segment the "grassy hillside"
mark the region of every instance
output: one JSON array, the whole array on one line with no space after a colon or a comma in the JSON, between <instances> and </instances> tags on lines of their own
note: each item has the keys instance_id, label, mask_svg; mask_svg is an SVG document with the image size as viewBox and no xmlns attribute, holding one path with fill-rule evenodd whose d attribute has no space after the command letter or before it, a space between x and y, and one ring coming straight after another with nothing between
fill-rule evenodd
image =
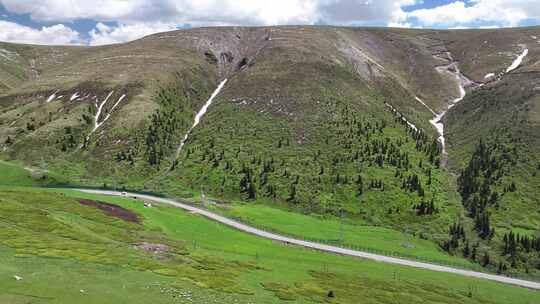
<instances>
[{"instance_id":1,"label":"grassy hillside","mask_svg":"<svg viewBox=\"0 0 540 304\"><path fill-rule=\"evenodd\" d=\"M287 300L292 303L356 303L360 297L372 303L419 300L429 303L455 303L457 298L462 303L536 303L538 293L524 289L478 280L354 259L291 247L254 237L228 228L195 215L165 206L143 207L142 202L121 198L113 198L68 191L61 193L40 190L2 188L1 232L11 237L1 239L0 259L5 262L0 268L2 286L0 301L7 303L69 303L75 301L79 303L113 303L120 299L142 304L151 298L154 303L185 302L212 302L225 300L240 303L274 303ZM108 202L119 205L111 214L111 204L106 211L95 208ZM327 297L331 290L335 297Z\"/></svg>"},{"instance_id":2,"label":"grassy hillside","mask_svg":"<svg viewBox=\"0 0 540 304\"><path fill-rule=\"evenodd\" d=\"M442 264L447 263L451 265L458 264L466 265L470 268L475 266L464 259L454 256L450 256L434 243L417 236L378 226L372 226L357 220L352 220L346 217L324 216L316 216L297 213L260 204L238 204L230 205L211 205L212 210L255 226L264 229L311 240L343 246L357 247L390 255L394 255L435 261Z\"/></svg>"},{"instance_id":3,"label":"grassy hillside","mask_svg":"<svg viewBox=\"0 0 540 304\"><path fill-rule=\"evenodd\" d=\"M537 75L540 45L532 36L540 36L538 28L492 30L450 31L293 26L262 28L201 28L153 35L130 43L99 47L56 47L1 44L0 66L0 151L2 159L19 162L53 176L50 181L154 191L187 199L203 192L221 202L238 201L266 204L313 216L343 216L352 222L402 233L406 239L413 236L429 241L431 254L440 254L449 259L464 257L497 272L539 274L534 251L524 245L525 254L509 259L503 238L512 230L536 238L540 223L537 211L538 123ZM441 146L436 142L437 132L428 121L458 96L458 85L452 73L438 72L450 62L443 58L452 57L461 71L472 80L465 99L450 110L444 121L449 154L448 168L441 165ZM191 135L178 158L175 153L196 114L222 79L229 80ZM484 80L484 74L502 72L525 47L530 51L520 68L500 78ZM493 153L476 152L481 138ZM437 251L436 246L445 249L448 254Z\"/></svg>"}]
</instances>

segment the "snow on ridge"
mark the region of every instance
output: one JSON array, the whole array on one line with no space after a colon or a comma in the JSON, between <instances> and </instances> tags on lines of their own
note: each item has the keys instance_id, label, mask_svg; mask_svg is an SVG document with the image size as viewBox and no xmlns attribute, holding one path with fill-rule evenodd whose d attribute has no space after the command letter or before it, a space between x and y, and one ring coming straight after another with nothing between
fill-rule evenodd
<instances>
[{"instance_id":1,"label":"snow on ridge","mask_svg":"<svg viewBox=\"0 0 540 304\"><path fill-rule=\"evenodd\" d=\"M106 117L104 119L101 123L102 124L109 119L109 118L111 114L118 105L126 96L126 94L123 94L113 106L110 110Z\"/></svg>"},{"instance_id":2,"label":"snow on ridge","mask_svg":"<svg viewBox=\"0 0 540 304\"><path fill-rule=\"evenodd\" d=\"M441 144L443 152L444 154L446 151L445 141L444 134L444 125L442 121L442 119L446 113L448 111L442 111L442 112L436 115L433 119L429 121L436 129L439 135L438 139Z\"/></svg>"},{"instance_id":3,"label":"snow on ridge","mask_svg":"<svg viewBox=\"0 0 540 304\"><path fill-rule=\"evenodd\" d=\"M491 78L495 76L495 74L493 73L489 73L485 75L484 78L485 79Z\"/></svg>"},{"instance_id":4,"label":"snow on ridge","mask_svg":"<svg viewBox=\"0 0 540 304\"><path fill-rule=\"evenodd\" d=\"M448 109L450 109L456 105L458 103L463 100L466 94L466 92L462 84L459 85L460 97L455 98L448 107Z\"/></svg>"},{"instance_id":5,"label":"snow on ridge","mask_svg":"<svg viewBox=\"0 0 540 304\"><path fill-rule=\"evenodd\" d=\"M74 93L70 98L70 101L74 101L75 100L80 96L78 92Z\"/></svg>"},{"instance_id":6,"label":"snow on ridge","mask_svg":"<svg viewBox=\"0 0 540 304\"><path fill-rule=\"evenodd\" d=\"M98 107L96 115L94 120L95 122L94 128L93 129L91 133L92 133L95 131L102 125L104 121L103 120L100 124L99 119L104 106L108 100L114 92L115 91L111 91L104 100Z\"/></svg>"},{"instance_id":7,"label":"snow on ridge","mask_svg":"<svg viewBox=\"0 0 540 304\"><path fill-rule=\"evenodd\" d=\"M387 103L384 104L389 107L392 111L393 112L399 114L400 117L402 121L403 121L410 127L414 130L417 131L419 130L415 125L406 119L406 117L391 105Z\"/></svg>"},{"instance_id":8,"label":"snow on ridge","mask_svg":"<svg viewBox=\"0 0 540 304\"><path fill-rule=\"evenodd\" d=\"M466 94L465 88L463 86L460 81L459 88L460 96L451 101L446 111L443 111L435 116L430 122L436 129L439 134L440 135L438 139L442 147L442 151L443 155L447 153L446 150L446 143L444 135L444 125L442 121L448 110L452 108L458 103L463 100ZM459 70L455 73L459 81L460 78L458 74L460 73Z\"/></svg>"},{"instance_id":9,"label":"snow on ridge","mask_svg":"<svg viewBox=\"0 0 540 304\"><path fill-rule=\"evenodd\" d=\"M435 115L437 115L437 113L432 109L417 96L415 96L415 99L428 109L429 111Z\"/></svg>"},{"instance_id":10,"label":"snow on ridge","mask_svg":"<svg viewBox=\"0 0 540 304\"><path fill-rule=\"evenodd\" d=\"M195 116L193 125L189 128L184 137L181 141L180 145L177 150L175 159L177 159L190 134L194 128L198 125L201 119L207 111L207 110L212 103L214 99L219 93L227 81L229 79L224 79L218 86L207 101Z\"/></svg>"},{"instance_id":11,"label":"snow on ridge","mask_svg":"<svg viewBox=\"0 0 540 304\"><path fill-rule=\"evenodd\" d=\"M94 118L94 126L90 133L87 135L85 143L89 141L91 135L103 124L110 114L103 120L99 123L99 119L104 106L107 102L114 92L115 91L111 91L103 101L98 106L98 102L97 99L95 104L97 108L97 110L96 114ZM85 145L83 144L79 147L81 148Z\"/></svg>"},{"instance_id":12,"label":"snow on ridge","mask_svg":"<svg viewBox=\"0 0 540 304\"><path fill-rule=\"evenodd\" d=\"M46 103L50 103L51 102L55 99L56 99L56 95L59 91L58 89L56 92L49 96L47 100L46 99Z\"/></svg>"},{"instance_id":13,"label":"snow on ridge","mask_svg":"<svg viewBox=\"0 0 540 304\"><path fill-rule=\"evenodd\" d=\"M8 51L10 50L0 48L0 57L2 57L6 59L11 61L15 59L13 58L19 56L19 54L17 52L13 51Z\"/></svg>"},{"instance_id":14,"label":"snow on ridge","mask_svg":"<svg viewBox=\"0 0 540 304\"><path fill-rule=\"evenodd\" d=\"M443 155L447 154L446 147L446 141L444 135L444 126L443 119L447 112L458 103L463 100L466 94L466 91L464 87L464 83L466 84L468 80L462 75L458 65L455 62L454 65L455 70L450 73L454 74L458 82L460 96L452 100L445 111L443 111L437 114L436 113L434 118L429 121L434 126L437 131L439 135L438 139L441 144L442 150Z\"/></svg>"},{"instance_id":15,"label":"snow on ridge","mask_svg":"<svg viewBox=\"0 0 540 304\"><path fill-rule=\"evenodd\" d=\"M526 47L523 51L513 62L506 70L506 73L508 73L514 70L520 66L525 56L527 56L528 52L528 50Z\"/></svg>"}]
</instances>

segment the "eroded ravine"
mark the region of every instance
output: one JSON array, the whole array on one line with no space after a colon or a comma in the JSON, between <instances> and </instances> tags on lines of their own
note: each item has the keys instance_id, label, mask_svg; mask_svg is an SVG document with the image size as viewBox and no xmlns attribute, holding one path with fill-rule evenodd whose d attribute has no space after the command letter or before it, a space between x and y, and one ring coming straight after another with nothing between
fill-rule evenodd
<instances>
[{"instance_id":1,"label":"eroded ravine","mask_svg":"<svg viewBox=\"0 0 540 304\"><path fill-rule=\"evenodd\" d=\"M106 121L110 118L111 114L126 96L127 95L123 94L110 109L105 117L103 117L103 113L104 107L112 95L113 95L114 91L111 91L104 100L100 103L96 100L95 106L97 111L94 118L94 127L87 136L84 143L79 148L85 147L88 143L92 134L96 132Z\"/></svg>"},{"instance_id":2,"label":"eroded ravine","mask_svg":"<svg viewBox=\"0 0 540 304\"><path fill-rule=\"evenodd\" d=\"M215 98L220 92L222 88L223 88L227 81L227 79L224 79L218 86L206 102L198 112L195 116L193 125L189 128L177 149L174 160L176 160L179 156L188 138L192 131L199 123L202 118L206 113L209 107L213 102Z\"/></svg>"},{"instance_id":3,"label":"eroded ravine","mask_svg":"<svg viewBox=\"0 0 540 304\"><path fill-rule=\"evenodd\" d=\"M437 131L439 135L438 140L441 145L442 153L441 165L446 166L448 159L448 153L446 147L446 140L444 130L444 119L447 112L458 103L464 99L466 95L466 87L475 85L475 83L462 74L459 68L458 62L454 59L449 51L446 51L444 57L440 55L435 55L437 59L447 60L450 64L436 67L436 70L440 73L449 73L455 77L459 91L459 96L448 103L446 109L438 113L434 113L434 111L430 109L435 115L430 121Z\"/></svg>"},{"instance_id":4,"label":"eroded ravine","mask_svg":"<svg viewBox=\"0 0 540 304\"><path fill-rule=\"evenodd\" d=\"M447 104L447 108L441 112L436 113L419 98L414 97L436 116L429 121L437 131L439 135L438 140L441 143L442 153L441 165L446 166L448 159L448 152L446 146L447 146L444 129L444 119L449 110L464 99L467 93L466 88L474 88L483 86L485 83L478 84L471 80L461 73L458 62L454 59L449 51L445 50L443 53L434 55L435 58L443 60L447 60L449 64L436 67L436 70L440 73L450 73L455 77L459 91L459 96L453 99ZM497 76L496 80L500 79L506 74L518 68L522 64L523 60L528 54L528 49L524 46L522 53L517 56L509 67L507 68Z\"/></svg>"}]
</instances>

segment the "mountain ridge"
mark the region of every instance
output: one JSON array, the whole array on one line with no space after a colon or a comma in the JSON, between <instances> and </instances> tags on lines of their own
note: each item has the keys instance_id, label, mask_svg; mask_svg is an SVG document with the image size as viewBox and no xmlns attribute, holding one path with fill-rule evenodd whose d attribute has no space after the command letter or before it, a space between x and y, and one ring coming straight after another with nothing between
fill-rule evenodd
<instances>
[{"instance_id":1,"label":"mountain ridge","mask_svg":"<svg viewBox=\"0 0 540 304\"><path fill-rule=\"evenodd\" d=\"M97 47L56 47L0 44L0 111L0 156L63 175L73 183L104 183L133 188L159 191L179 196L191 196L202 188L219 199L256 201L284 205L305 213L341 214L376 225L391 227L432 240L454 255L475 245L479 252L499 254L504 233L519 227L534 234L540 225L540 213L518 215L524 224L509 222L503 210L516 214L539 204L534 187L539 146L534 131L538 117L537 75L540 64L540 27L496 30L435 30L289 26L285 27L250 27L199 28L151 35L129 43ZM229 80L191 134L180 154L175 156L196 115L223 78ZM472 192L487 199L473 202L483 207L472 209L456 176L464 176L465 168L473 168L471 178L480 186ZM512 257L513 268L517 271L534 268L534 260ZM525 47L528 52L516 70L503 74ZM476 158L493 158L495 165L475 168ZM497 263L511 263L503 253L485 266L498 267ZM445 146L439 138L442 132L433 126L442 116ZM451 235L454 223L465 227L463 235ZM505 158L521 163L521 170L506 166ZM478 147L480 138L491 147L488 154ZM498 227L490 238L477 231ZM492 227L480 221L479 216L492 218ZM495 169L498 180L483 177ZM515 192L506 191L511 183L517 184ZM484 78L489 72L500 76L491 79ZM479 254L473 260L483 264ZM498 144L504 136L504 147ZM491 204L488 197L497 196Z\"/></svg>"}]
</instances>

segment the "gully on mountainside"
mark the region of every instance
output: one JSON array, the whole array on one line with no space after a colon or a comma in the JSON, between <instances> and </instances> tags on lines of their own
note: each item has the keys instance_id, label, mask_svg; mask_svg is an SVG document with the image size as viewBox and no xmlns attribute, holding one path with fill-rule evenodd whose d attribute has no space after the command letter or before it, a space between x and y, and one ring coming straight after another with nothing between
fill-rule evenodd
<instances>
[{"instance_id":1,"label":"gully on mountainside","mask_svg":"<svg viewBox=\"0 0 540 304\"><path fill-rule=\"evenodd\" d=\"M445 52L446 57L442 57L439 55L434 56L443 60L447 60L450 64L437 67L436 66L436 70L441 73L449 73L453 75L457 79L460 95L460 96L454 99L448 104L447 109L439 113L437 113L429 107L419 98L415 96L415 99L421 103L431 111L435 115L433 119L430 120L430 122L436 129L439 135L438 139L441 145L442 149L442 160L441 162L444 167L447 163L448 155L446 148L446 143L444 135L444 126L443 121L444 117L449 109L450 109L462 100L466 96L465 86L469 86L475 84L462 74L459 68L457 61L454 60L450 52Z\"/></svg>"},{"instance_id":2,"label":"gully on mountainside","mask_svg":"<svg viewBox=\"0 0 540 304\"><path fill-rule=\"evenodd\" d=\"M445 166L448 159L448 153L446 149L446 141L444 135L444 127L443 120L447 112L458 103L463 100L466 95L465 87L481 87L486 83L477 84L472 81L462 74L458 66L458 62L454 60L450 52L446 51L447 58L444 58L439 55L435 55L436 58L447 60L451 63L446 65L435 68L441 73L450 73L454 75L458 83L460 95L448 104L447 109L437 114L419 98L415 96L415 99L421 103L432 112L435 116L430 122L436 129L439 134L439 138L438 139L442 147L442 165ZM520 66L524 58L528 53L528 49L524 47L524 49L521 54L517 56L517 57L507 69L499 74L496 79L500 79L504 75L514 70ZM494 74L490 73L484 77L490 80L494 79Z\"/></svg>"},{"instance_id":3,"label":"gully on mountainside","mask_svg":"<svg viewBox=\"0 0 540 304\"><path fill-rule=\"evenodd\" d=\"M521 54L516 57L510 66L505 69L507 70L502 71L496 75L495 73L489 73L484 76L485 77L483 78L487 80L484 84L488 82L499 80L506 74L516 69L521 65L523 60L528 54L528 48L525 47L527 46L523 46L523 50Z\"/></svg>"},{"instance_id":4,"label":"gully on mountainside","mask_svg":"<svg viewBox=\"0 0 540 304\"><path fill-rule=\"evenodd\" d=\"M114 92L115 91L111 91L103 101L98 105L96 101L95 107L96 106L97 107L97 111L95 116L94 119L94 126L90 133L87 136L85 141L81 146L80 148L84 147L89 141L91 135L100 127L110 118L111 114L119 104L126 96L125 94L122 95L112 107L104 118L100 121L101 115L102 117L102 112L105 105Z\"/></svg>"},{"instance_id":5,"label":"gully on mountainside","mask_svg":"<svg viewBox=\"0 0 540 304\"><path fill-rule=\"evenodd\" d=\"M218 86L207 101L195 116L193 125L189 128L181 142L176 152L175 159L174 157L175 160L179 157L180 153L193 129L198 125L201 119L205 114L212 103L215 97L219 94L221 90L224 86L228 79L224 79Z\"/></svg>"}]
</instances>

